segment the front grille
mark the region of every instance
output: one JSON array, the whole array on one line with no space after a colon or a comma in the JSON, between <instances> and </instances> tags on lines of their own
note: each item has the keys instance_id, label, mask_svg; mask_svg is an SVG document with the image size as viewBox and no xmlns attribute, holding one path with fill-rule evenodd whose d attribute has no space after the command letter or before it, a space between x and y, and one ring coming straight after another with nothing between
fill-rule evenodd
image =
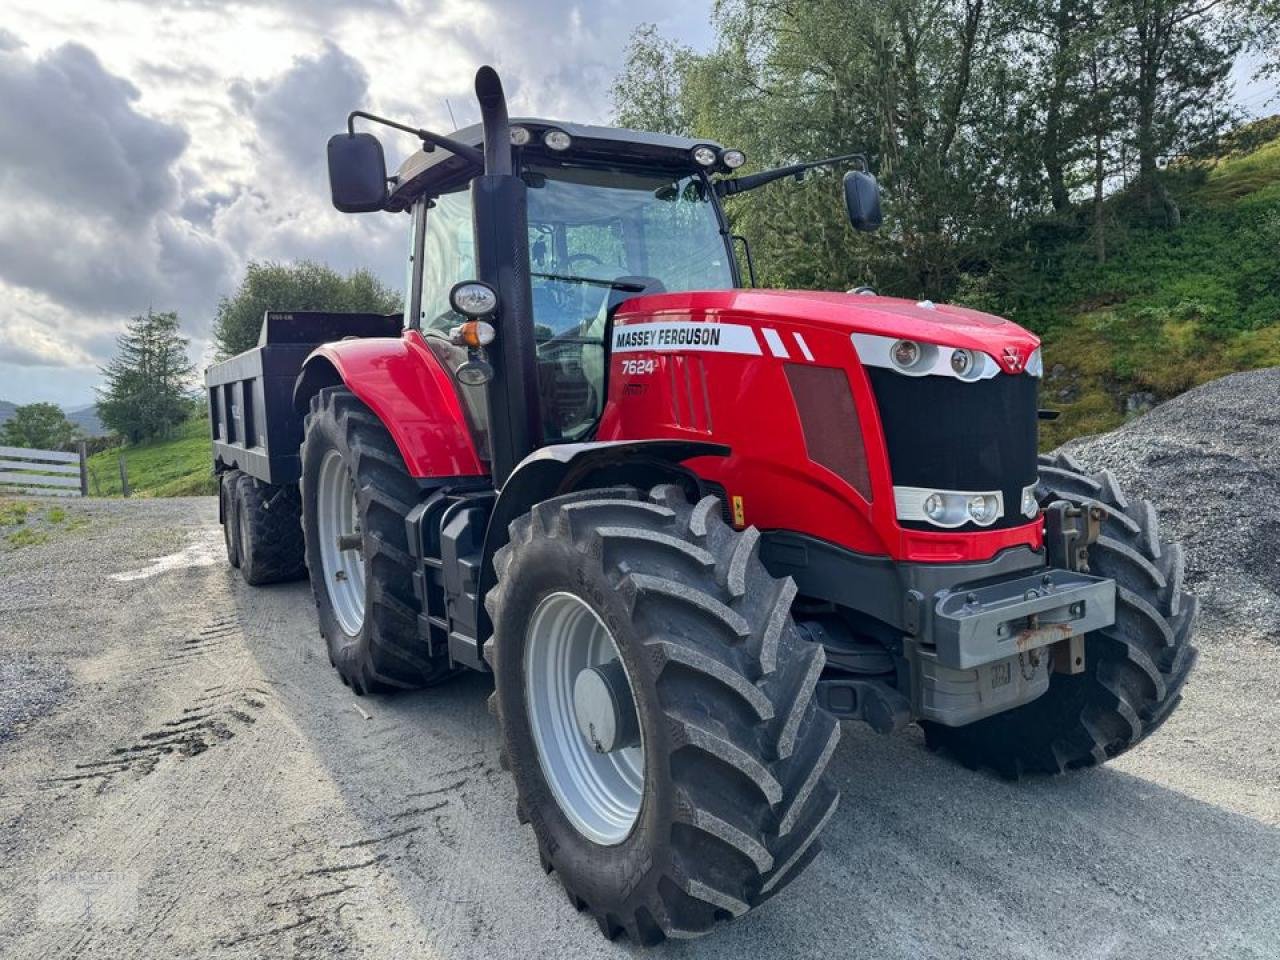
<instances>
[{"instance_id":1,"label":"front grille","mask_svg":"<svg viewBox=\"0 0 1280 960\"><path fill-rule=\"evenodd\" d=\"M895 485L961 491L1003 491L1005 516L985 528L967 524L950 532L1001 529L1029 522L1019 511L1022 489L1037 480L1037 377L1001 374L986 380L967 382L944 376L909 377L888 369L867 367L867 372L876 398ZM939 531L929 523L900 521L906 528Z\"/></svg>"}]
</instances>

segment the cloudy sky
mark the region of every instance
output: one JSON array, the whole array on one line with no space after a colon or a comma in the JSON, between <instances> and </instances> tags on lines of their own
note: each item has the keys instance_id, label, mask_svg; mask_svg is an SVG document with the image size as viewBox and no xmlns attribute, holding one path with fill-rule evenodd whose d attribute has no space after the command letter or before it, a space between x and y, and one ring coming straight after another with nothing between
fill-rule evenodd
<instances>
[{"instance_id":1,"label":"cloudy sky","mask_svg":"<svg viewBox=\"0 0 1280 960\"><path fill-rule=\"evenodd\" d=\"M475 67L488 61L500 68L514 110L590 122L608 118L608 89L631 31L639 22L655 22L664 34L703 50L711 44L708 0L6 0L0 0L0 400L51 400L72 407L87 404L125 319L149 308L179 311L200 365L207 359L209 322L220 295L233 291L248 259L316 258L343 270L368 265L396 288L402 283L403 220L385 215L342 217L329 207L323 160L324 143L356 106L448 131L447 99L460 125L477 119L470 87ZM1261 113L1274 90L1250 86L1242 64L1238 100L1249 113ZM384 135L393 163L416 144Z\"/></svg>"},{"instance_id":2,"label":"cloudy sky","mask_svg":"<svg viewBox=\"0 0 1280 960\"><path fill-rule=\"evenodd\" d=\"M703 49L711 43L708 0L151 0L0 0L0 400L87 405L124 320L149 308L178 310L198 361L207 359L209 322L219 296L233 290L248 259L317 258L343 270L368 265L395 287L401 286L404 221L387 215L344 217L329 207L323 156L326 137L342 128L349 109L361 107L448 131L447 99L460 125L478 118L470 88L476 66L492 62L502 74L514 110L586 121L604 120L610 112L608 89L630 32L640 22L655 22L664 33ZM396 163L416 142L387 134L388 164Z\"/></svg>"}]
</instances>

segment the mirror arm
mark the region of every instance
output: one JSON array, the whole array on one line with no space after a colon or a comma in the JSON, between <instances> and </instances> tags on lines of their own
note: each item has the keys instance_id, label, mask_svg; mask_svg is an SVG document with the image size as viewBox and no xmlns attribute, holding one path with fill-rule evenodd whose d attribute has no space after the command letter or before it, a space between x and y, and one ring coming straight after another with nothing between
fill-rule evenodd
<instances>
[{"instance_id":1,"label":"mirror arm","mask_svg":"<svg viewBox=\"0 0 1280 960\"><path fill-rule=\"evenodd\" d=\"M859 153L855 153L781 167L733 179L714 181L714 187L718 196L730 196L747 191L790 176L795 176L798 180L802 180L805 172L814 168L836 165L847 162L856 162L864 172L868 169L866 155Z\"/></svg>"},{"instance_id":2,"label":"mirror arm","mask_svg":"<svg viewBox=\"0 0 1280 960\"><path fill-rule=\"evenodd\" d=\"M452 139L421 128L417 128L366 112L357 110L350 113L348 117L348 135L354 135L354 120L358 117L415 135L423 141L425 151L429 152L438 146L482 168L484 164L484 155L477 149Z\"/></svg>"}]
</instances>

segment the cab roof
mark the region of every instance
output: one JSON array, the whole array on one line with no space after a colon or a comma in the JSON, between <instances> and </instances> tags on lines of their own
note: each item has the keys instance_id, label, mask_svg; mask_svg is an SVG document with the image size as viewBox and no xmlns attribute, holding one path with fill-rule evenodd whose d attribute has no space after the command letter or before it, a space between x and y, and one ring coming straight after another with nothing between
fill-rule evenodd
<instances>
[{"instance_id":1,"label":"cab roof","mask_svg":"<svg viewBox=\"0 0 1280 960\"><path fill-rule=\"evenodd\" d=\"M692 159L692 150L698 146L710 146L718 152L723 148L715 141L613 127L596 126L539 118L520 118L510 119L510 126L527 128L531 135L528 145L513 148L517 156L533 162L550 163L608 163L676 173L706 170ZM478 173L474 165L442 148L429 151L419 149L405 160L394 177L386 210L404 211L420 196L436 196L461 188ZM483 147L483 130L479 123L448 134L453 139L478 149ZM553 151L543 146L542 135L553 128L570 135L571 145L566 151Z\"/></svg>"}]
</instances>

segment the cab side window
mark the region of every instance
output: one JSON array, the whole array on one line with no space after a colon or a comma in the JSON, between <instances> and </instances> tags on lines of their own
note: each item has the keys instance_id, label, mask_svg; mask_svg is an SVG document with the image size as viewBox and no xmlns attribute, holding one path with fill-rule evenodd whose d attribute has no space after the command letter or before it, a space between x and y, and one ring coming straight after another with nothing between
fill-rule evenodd
<instances>
[{"instance_id":1,"label":"cab side window","mask_svg":"<svg viewBox=\"0 0 1280 960\"><path fill-rule=\"evenodd\" d=\"M460 281L475 279L475 254L470 189L465 189L440 196L424 212L426 220L422 270L421 325L424 332L434 331L445 334L462 320L451 308L448 297L451 288Z\"/></svg>"}]
</instances>

